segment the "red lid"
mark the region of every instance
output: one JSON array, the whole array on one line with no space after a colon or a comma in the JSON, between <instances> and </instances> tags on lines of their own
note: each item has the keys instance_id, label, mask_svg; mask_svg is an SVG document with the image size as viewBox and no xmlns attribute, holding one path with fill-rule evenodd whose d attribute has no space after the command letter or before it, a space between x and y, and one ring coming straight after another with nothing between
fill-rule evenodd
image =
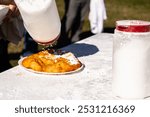
<instances>
[{"instance_id":1,"label":"red lid","mask_svg":"<svg viewBox=\"0 0 150 117\"><path fill-rule=\"evenodd\" d=\"M150 22L146 21L136 20L119 20L121 21L117 21L116 24L116 29L120 31L129 32L150 32Z\"/></svg>"}]
</instances>

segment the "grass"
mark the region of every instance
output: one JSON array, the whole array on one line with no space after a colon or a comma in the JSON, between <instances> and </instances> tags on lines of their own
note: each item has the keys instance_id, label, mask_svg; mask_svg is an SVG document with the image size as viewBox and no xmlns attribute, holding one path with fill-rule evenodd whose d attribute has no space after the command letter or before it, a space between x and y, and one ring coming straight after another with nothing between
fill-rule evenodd
<instances>
[{"instance_id":1,"label":"grass","mask_svg":"<svg viewBox=\"0 0 150 117\"><path fill-rule=\"evenodd\" d=\"M150 17L149 13L150 9L150 0L112 0L114 1L110 0L106 0L105 3L106 3L106 7L108 19L105 21L105 25L103 26L108 27L115 27L115 24L116 20L132 19L145 20L150 21Z\"/></svg>"},{"instance_id":2,"label":"grass","mask_svg":"<svg viewBox=\"0 0 150 117\"><path fill-rule=\"evenodd\" d=\"M149 13L150 9L150 0L105 0L106 9L107 13L107 20L104 21L104 28L114 28L116 20L132 19L136 19L150 21L150 17ZM17 61L19 58L18 52L19 54L22 50L23 46L23 40L17 45L13 45L15 44L10 43L8 49L9 54L12 55L16 56L15 57L11 57L10 55L10 62L12 65L12 66L16 66L17 65ZM56 1L60 16L60 18L62 18L64 13L64 1L62 0L56 0ZM85 20L85 22L83 28L83 32L89 31L90 30L89 25L88 16Z\"/></svg>"}]
</instances>

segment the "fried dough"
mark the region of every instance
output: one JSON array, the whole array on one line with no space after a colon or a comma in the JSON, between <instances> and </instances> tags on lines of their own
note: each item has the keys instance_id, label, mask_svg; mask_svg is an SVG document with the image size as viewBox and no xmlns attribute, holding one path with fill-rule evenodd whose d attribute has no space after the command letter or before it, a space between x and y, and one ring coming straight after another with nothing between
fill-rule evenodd
<instances>
[{"instance_id":1,"label":"fried dough","mask_svg":"<svg viewBox=\"0 0 150 117\"><path fill-rule=\"evenodd\" d=\"M81 63L74 55L74 54L70 52L62 54L63 55L55 55L54 53L52 54L50 53L46 50L39 52L35 54L29 56L23 59L22 64L25 67L29 69L35 70L36 71L52 73L60 73L73 71L81 67L82 64Z\"/></svg>"}]
</instances>

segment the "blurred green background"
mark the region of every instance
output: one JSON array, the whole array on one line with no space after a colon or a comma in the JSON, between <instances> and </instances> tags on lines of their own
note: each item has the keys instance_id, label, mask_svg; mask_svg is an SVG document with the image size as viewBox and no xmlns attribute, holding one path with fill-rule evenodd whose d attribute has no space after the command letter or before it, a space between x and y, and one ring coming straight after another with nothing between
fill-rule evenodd
<instances>
[{"instance_id":1,"label":"blurred green background","mask_svg":"<svg viewBox=\"0 0 150 117\"><path fill-rule=\"evenodd\" d=\"M104 28L106 31L104 32L109 32L109 28L112 31L114 29L116 20L133 19L143 20L150 21L150 0L105 0L105 4L107 13L107 20L104 21ZM22 41L17 45L13 45L15 44L10 43L8 49L9 54L10 62L12 66L16 66L22 50L23 46L23 38ZM62 0L56 0L56 1L60 16L60 18L62 18L64 14L64 1ZM83 28L83 32L89 32L90 30L89 26L88 15L85 20Z\"/></svg>"}]
</instances>

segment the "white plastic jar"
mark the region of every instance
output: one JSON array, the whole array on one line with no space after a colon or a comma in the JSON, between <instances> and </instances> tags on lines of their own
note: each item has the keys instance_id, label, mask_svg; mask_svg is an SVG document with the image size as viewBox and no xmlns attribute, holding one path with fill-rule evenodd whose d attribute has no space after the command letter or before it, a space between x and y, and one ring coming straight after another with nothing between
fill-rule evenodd
<instances>
[{"instance_id":1,"label":"white plastic jar","mask_svg":"<svg viewBox=\"0 0 150 117\"><path fill-rule=\"evenodd\" d=\"M48 45L54 43L58 38L60 34L61 24L57 8L55 0L15 0L16 4L17 5L23 19L25 28L36 42L43 45Z\"/></svg>"},{"instance_id":2,"label":"white plastic jar","mask_svg":"<svg viewBox=\"0 0 150 117\"><path fill-rule=\"evenodd\" d=\"M135 20L122 20L116 22L116 27L114 36L113 47L113 94L118 97L128 99L143 99L146 95L147 90L146 87L147 82L150 77L150 22Z\"/></svg>"}]
</instances>

